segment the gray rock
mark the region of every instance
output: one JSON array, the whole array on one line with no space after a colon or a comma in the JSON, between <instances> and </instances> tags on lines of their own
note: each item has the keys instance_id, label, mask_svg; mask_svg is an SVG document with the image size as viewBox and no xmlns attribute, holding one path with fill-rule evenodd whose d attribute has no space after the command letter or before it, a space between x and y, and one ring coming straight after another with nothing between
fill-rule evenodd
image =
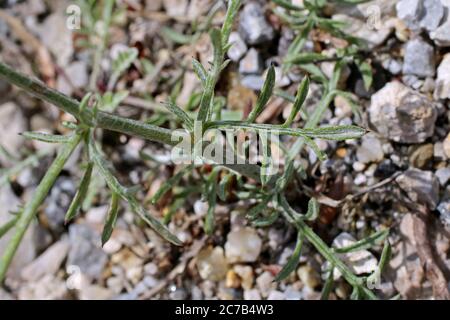
<instances>
[{"instance_id":1,"label":"gray rock","mask_svg":"<svg viewBox=\"0 0 450 320\"><path fill-rule=\"evenodd\" d=\"M184 16L187 12L188 6L188 0L164 0L162 2L168 16L173 17L180 17Z\"/></svg>"},{"instance_id":2,"label":"gray rock","mask_svg":"<svg viewBox=\"0 0 450 320\"><path fill-rule=\"evenodd\" d=\"M262 240L258 235L255 229L250 228L240 228L232 231L228 234L227 238L227 242L225 244L225 254L226 258L229 263L244 262L252 262L256 261L261 251L262 247Z\"/></svg>"},{"instance_id":3,"label":"gray rock","mask_svg":"<svg viewBox=\"0 0 450 320\"><path fill-rule=\"evenodd\" d=\"M441 186L445 186L450 179L450 168L446 167L436 170L435 174L439 181L440 182Z\"/></svg>"},{"instance_id":4,"label":"gray rock","mask_svg":"<svg viewBox=\"0 0 450 320\"><path fill-rule=\"evenodd\" d=\"M402 0L397 3L396 7L397 11L397 17L401 19L406 23L409 28L413 29L419 29L420 25L420 18L423 12L423 0Z\"/></svg>"},{"instance_id":5,"label":"gray rock","mask_svg":"<svg viewBox=\"0 0 450 320\"><path fill-rule=\"evenodd\" d=\"M384 154L382 147L382 143L380 141L376 136L372 134L368 134L362 138L361 146L357 150L357 158L359 162L364 164L372 162L377 162L383 160Z\"/></svg>"},{"instance_id":6,"label":"gray rock","mask_svg":"<svg viewBox=\"0 0 450 320\"><path fill-rule=\"evenodd\" d=\"M437 208L440 214L440 218L443 223L447 226L450 226L450 201L448 200L440 203Z\"/></svg>"},{"instance_id":7,"label":"gray rock","mask_svg":"<svg viewBox=\"0 0 450 320\"><path fill-rule=\"evenodd\" d=\"M69 243L66 237L54 244L50 247L35 260L30 264L23 269L21 273L22 280L30 281L36 281L45 275L55 275L59 269L68 252L69 247Z\"/></svg>"},{"instance_id":8,"label":"gray rock","mask_svg":"<svg viewBox=\"0 0 450 320\"><path fill-rule=\"evenodd\" d=\"M409 169L403 173L403 174L396 178L396 181L399 185L408 195L412 201L428 205L433 211L436 207L439 199L439 182L435 175L430 171L425 171L417 169Z\"/></svg>"},{"instance_id":9,"label":"gray rock","mask_svg":"<svg viewBox=\"0 0 450 320\"><path fill-rule=\"evenodd\" d=\"M435 87L434 97L437 99L449 99L450 97L450 53L449 53L444 56L444 58L438 68L437 72L436 89Z\"/></svg>"},{"instance_id":10,"label":"gray rock","mask_svg":"<svg viewBox=\"0 0 450 320\"><path fill-rule=\"evenodd\" d=\"M372 97L369 109L369 117L371 123L377 131L384 137L396 142L409 143L419 143L423 142L429 137L433 135L437 112L432 102L424 96L410 89L396 80L387 84Z\"/></svg>"},{"instance_id":11,"label":"gray rock","mask_svg":"<svg viewBox=\"0 0 450 320\"><path fill-rule=\"evenodd\" d=\"M239 67L239 72L246 75L249 74L257 74L261 73L263 67L263 63L261 57L259 53L256 49L252 48L251 48L240 62Z\"/></svg>"},{"instance_id":12,"label":"gray rock","mask_svg":"<svg viewBox=\"0 0 450 320\"><path fill-rule=\"evenodd\" d=\"M70 248L66 265L69 266L77 266L83 274L93 279L98 279L100 278L108 259L106 253L101 249L100 236L92 228L87 225L79 224L75 224L70 227L69 232Z\"/></svg>"},{"instance_id":13,"label":"gray rock","mask_svg":"<svg viewBox=\"0 0 450 320\"><path fill-rule=\"evenodd\" d=\"M22 146L24 142L24 138L21 136L19 134L27 130L27 125L26 120L19 106L14 103L11 102L0 105L0 129L1 145L6 148L9 153L15 156L19 156L20 152L19 151ZM2 163L10 165L10 161L2 155L0 155L0 159Z\"/></svg>"},{"instance_id":14,"label":"gray rock","mask_svg":"<svg viewBox=\"0 0 450 320\"><path fill-rule=\"evenodd\" d=\"M420 21L420 26L428 31L432 31L436 29L439 25L444 15L445 11L444 7L440 0L427 0L423 2L424 10L424 15Z\"/></svg>"},{"instance_id":15,"label":"gray rock","mask_svg":"<svg viewBox=\"0 0 450 320\"><path fill-rule=\"evenodd\" d=\"M435 67L434 48L426 42L419 38L411 40L406 44L404 61L403 68L403 74L409 74L416 75L420 77L434 76L435 72Z\"/></svg>"},{"instance_id":16,"label":"gray rock","mask_svg":"<svg viewBox=\"0 0 450 320\"><path fill-rule=\"evenodd\" d=\"M247 46L240 36L238 32L232 32L230 35L229 39L229 43L232 44L232 45L228 51L227 54L230 59L235 62L239 61L244 55L247 51Z\"/></svg>"},{"instance_id":17,"label":"gray rock","mask_svg":"<svg viewBox=\"0 0 450 320\"><path fill-rule=\"evenodd\" d=\"M243 77L241 80L241 84L244 86L253 90L261 90L265 81L263 77L259 75L250 75Z\"/></svg>"},{"instance_id":18,"label":"gray rock","mask_svg":"<svg viewBox=\"0 0 450 320\"><path fill-rule=\"evenodd\" d=\"M239 31L248 45L256 45L264 43L270 41L274 38L274 29L267 21L264 14L264 11L260 4L254 1L246 3L240 15L239 26Z\"/></svg>"},{"instance_id":19,"label":"gray rock","mask_svg":"<svg viewBox=\"0 0 450 320\"><path fill-rule=\"evenodd\" d=\"M44 212L48 224L51 229L56 232L62 232L64 229L64 223L65 215L76 192L76 187L74 183L71 179L67 177L61 176L56 181L54 185L51 190L50 194L45 201L46 206Z\"/></svg>"},{"instance_id":20,"label":"gray rock","mask_svg":"<svg viewBox=\"0 0 450 320\"><path fill-rule=\"evenodd\" d=\"M73 89L78 89L83 88L87 86L89 80L88 75L88 68L86 63L82 61L75 61L65 68L65 72L67 76L70 81L70 84L66 79L66 78L62 76L58 77L57 85L57 89L62 92L68 95L72 95Z\"/></svg>"},{"instance_id":21,"label":"gray rock","mask_svg":"<svg viewBox=\"0 0 450 320\"><path fill-rule=\"evenodd\" d=\"M394 75L397 75L401 73L403 66L401 61L395 59L389 58L384 60L383 60L382 64L383 68L384 68Z\"/></svg>"},{"instance_id":22,"label":"gray rock","mask_svg":"<svg viewBox=\"0 0 450 320\"><path fill-rule=\"evenodd\" d=\"M436 44L437 45L443 47L449 47L450 45L450 17L447 17L447 20L440 26L435 30L430 33L430 37Z\"/></svg>"}]
</instances>

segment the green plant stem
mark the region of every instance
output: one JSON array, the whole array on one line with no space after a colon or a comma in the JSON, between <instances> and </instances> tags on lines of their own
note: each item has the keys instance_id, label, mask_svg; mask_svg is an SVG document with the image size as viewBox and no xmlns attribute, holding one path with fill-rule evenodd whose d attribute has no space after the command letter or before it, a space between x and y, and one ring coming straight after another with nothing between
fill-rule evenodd
<instances>
[{"instance_id":1,"label":"green plant stem","mask_svg":"<svg viewBox=\"0 0 450 320\"><path fill-rule=\"evenodd\" d=\"M39 207L42 203L55 182L68 159L81 140L81 135L76 133L60 151L37 188L30 202L26 205L15 226L15 232L13 235L0 260L0 283L2 283L5 277L8 268L27 229L33 218L34 218Z\"/></svg>"},{"instance_id":2,"label":"green plant stem","mask_svg":"<svg viewBox=\"0 0 450 320\"><path fill-rule=\"evenodd\" d=\"M47 102L52 104L82 121L95 125L100 128L135 136L148 140L174 146L180 143L176 140L172 140L172 131L167 129L114 115L104 112L98 112L96 119L91 109L85 109L81 111L79 107L79 102L59 92L48 87L38 80L32 78L19 72L0 62L0 78L21 88L27 92ZM256 165L246 164L224 164L223 166L256 180L259 180L259 173L260 167Z\"/></svg>"}]
</instances>

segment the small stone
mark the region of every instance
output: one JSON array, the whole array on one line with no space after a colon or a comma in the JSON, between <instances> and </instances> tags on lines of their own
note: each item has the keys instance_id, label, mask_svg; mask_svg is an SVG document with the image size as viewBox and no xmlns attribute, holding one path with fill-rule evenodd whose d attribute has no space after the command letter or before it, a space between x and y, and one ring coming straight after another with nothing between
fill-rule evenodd
<instances>
[{"instance_id":1,"label":"small stone","mask_svg":"<svg viewBox=\"0 0 450 320\"><path fill-rule=\"evenodd\" d=\"M266 271L259 276L256 280L257 287L258 287L262 297L265 298L269 295L270 292L276 288L276 283L274 283L274 277L270 272Z\"/></svg>"},{"instance_id":2,"label":"small stone","mask_svg":"<svg viewBox=\"0 0 450 320\"><path fill-rule=\"evenodd\" d=\"M352 164L353 169L357 172L363 172L366 167L366 165L358 161L357 161Z\"/></svg>"},{"instance_id":3,"label":"small stone","mask_svg":"<svg viewBox=\"0 0 450 320\"><path fill-rule=\"evenodd\" d=\"M447 158L450 158L450 133L449 133L443 142L443 150Z\"/></svg>"},{"instance_id":4,"label":"small stone","mask_svg":"<svg viewBox=\"0 0 450 320\"><path fill-rule=\"evenodd\" d=\"M227 274L226 275L225 286L228 288L239 288L240 286L240 279L236 272L233 270L228 270Z\"/></svg>"},{"instance_id":5,"label":"small stone","mask_svg":"<svg viewBox=\"0 0 450 320\"><path fill-rule=\"evenodd\" d=\"M228 234L227 238L227 242L225 244L225 255L229 263L246 262L252 262L256 261L260 253L262 246L262 242L255 229L247 227L233 230Z\"/></svg>"},{"instance_id":6,"label":"small stone","mask_svg":"<svg viewBox=\"0 0 450 320\"><path fill-rule=\"evenodd\" d=\"M409 169L403 173L403 174L396 178L396 181L403 190L408 194L412 201L420 203L429 205L430 209L434 210L435 209L439 199L439 182L435 175L430 171L424 171L417 169Z\"/></svg>"},{"instance_id":7,"label":"small stone","mask_svg":"<svg viewBox=\"0 0 450 320\"><path fill-rule=\"evenodd\" d=\"M259 53L256 49L252 48L251 48L240 62L239 67L239 72L242 74L257 74L261 73L263 66L261 57Z\"/></svg>"},{"instance_id":8,"label":"small stone","mask_svg":"<svg viewBox=\"0 0 450 320\"><path fill-rule=\"evenodd\" d=\"M202 217L206 215L208 208L208 203L205 201L198 200L194 202L193 208L195 213L198 217Z\"/></svg>"},{"instance_id":9,"label":"small stone","mask_svg":"<svg viewBox=\"0 0 450 320\"><path fill-rule=\"evenodd\" d=\"M341 96L336 96L334 100L335 109L334 112L335 116L340 119L351 116L353 114L353 110L350 104L347 99L346 99ZM357 97L352 97L355 98Z\"/></svg>"},{"instance_id":10,"label":"small stone","mask_svg":"<svg viewBox=\"0 0 450 320\"><path fill-rule=\"evenodd\" d=\"M437 208L440 214L440 219L447 227L450 226L450 201L447 200L440 203Z\"/></svg>"},{"instance_id":11,"label":"small stone","mask_svg":"<svg viewBox=\"0 0 450 320\"><path fill-rule=\"evenodd\" d=\"M437 70L437 75L436 86L434 95L436 99L450 99L450 52L444 56L442 61Z\"/></svg>"},{"instance_id":12,"label":"small stone","mask_svg":"<svg viewBox=\"0 0 450 320\"><path fill-rule=\"evenodd\" d=\"M55 275L59 269L62 263L66 257L69 249L69 243L66 238L57 242L51 246L34 261L23 269L21 273L22 280L31 281L35 281L44 276L45 275Z\"/></svg>"},{"instance_id":13,"label":"small stone","mask_svg":"<svg viewBox=\"0 0 450 320\"><path fill-rule=\"evenodd\" d=\"M145 3L145 9L148 11L158 11L161 9L163 0L146 0Z\"/></svg>"},{"instance_id":14,"label":"small stone","mask_svg":"<svg viewBox=\"0 0 450 320\"><path fill-rule=\"evenodd\" d=\"M49 197L45 200L46 206L44 210L46 221L51 230L58 232L58 233L64 231L64 222L66 213L69 207L76 192L76 187L72 179L64 176L60 176L56 181L51 190Z\"/></svg>"},{"instance_id":15,"label":"small stone","mask_svg":"<svg viewBox=\"0 0 450 320\"><path fill-rule=\"evenodd\" d=\"M360 163L366 164L372 162L378 162L384 159L384 155L381 141L375 135L371 134L366 134L362 139L361 146L357 150L357 158Z\"/></svg>"},{"instance_id":16,"label":"small stone","mask_svg":"<svg viewBox=\"0 0 450 320\"><path fill-rule=\"evenodd\" d=\"M229 43L233 45L230 48L227 53L229 58L234 62L238 62L244 55L247 51L247 46L243 40L242 39L239 33L233 31L230 35L229 39Z\"/></svg>"},{"instance_id":17,"label":"small stone","mask_svg":"<svg viewBox=\"0 0 450 320\"><path fill-rule=\"evenodd\" d=\"M94 279L99 279L106 265L108 258L105 252L100 248L100 236L92 229L89 226L81 224L75 224L70 226L69 231L70 248L66 265L68 267L70 266L79 268L82 274Z\"/></svg>"},{"instance_id":18,"label":"small stone","mask_svg":"<svg viewBox=\"0 0 450 320\"><path fill-rule=\"evenodd\" d=\"M310 288L313 289L320 285L321 281L320 276L312 267L308 265L304 265L304 266L299 267L297 271L297 274L299 278L302 282L304 284Z\"/></svg>"},{"instance_id":19,"label":"small stone","mask_svg":"<svg viewBox=\"0 0 450 320\"><path fill-rule=\"evenodd\" d=\"M383 68L384 68L392 74L394 75L398 75L402 72L403 66L401 61L394 59L390 58L383 60L382 64Z\"/></svg>"},{"instance_id":20,"label":"small stone","mask_svg":"<svg viewBox=\"0 0 450 320\"><path fill-rule=\"evenodd\" d=\"M444 16L445 10L440 0L427 0L423 2L425 14L420 21L420 26L428 31L432 31L436 29L439 25L441 21Z\"/></svg>"},{"instance_id":21,"label":"small stone","mask_svg":"<svg viewBox=\"0 0 450 320\"><path fill-rule=\"evenodd\" d=\"M197 257L197 268L202 279L214 281L218 281L222 280L225 276L228 268L227 263L225 259L224 252L222 247L217 246L216 248L209 247L200 251Z\"/></svg>"},{"instance_id":22,"label":"small stone","mask_svg":"<svg viewBox=\"0 0 450 320\"><path fill-rule=\"evenodd\" d=\"M241 12L239 22L239 31L241 35L243 35L245 41L250 45L256 45L264 43L270 41L274 38L274 31L271 25L267 21L264 14L264 11L260 4L255 1L249 1L244 7Z\"/></svg>"},{"instance_id":23,"label":"small stone","mask_svg":"<svg viewBox=\"0 0 450 320\"><path fill-rule=\"evenodd\" d=\"M345 253L339 255L344 262L352 269L354 273L358 275L363 274L369 274L376 270L377 266L377 260L374 255L370 252L366 250L360 250L360 251ZM332 246L336 248L343 248L351 245L355 243L356 239L351 235L349 233L343 232L336 237L333 241ZM340 277L340 272L336 270L334 274L336 280Z\"/></svg>"},{"instance_id":24,"label":"small stone","mask_svg":"<svg viewBox=\"0 0 450 320\"><path fill-rule=\"evenodd\" d=\"M249 290L253 287L254 277L253 271L252 267L248 266L240 265L236 265L232 268L240 278L241 280L241 285L244 290Z\"/></svg>"},{"instance_id":25,"label":"small stone","mask_svg":"<svg viewBox=\"0 0 450 320\"><path fill-rule=\"evenodd\" d=\"M450 45L450 18L447 17L447 20L439 27L435 30L430 33L430 37L436 44L437 45L443 47L449 47Z\"/></svg>"},{"instance_id":26,"label":"small stone","mask_svg":"<svg viewBox=\"0 0 450 320\"><path fill-rule=\"evenodd\" d=\"M162 2L168 16L173 17L181 17L185 16L187 11L188 5L188 0L164 0Z\"/></svg>"},{"instance_id":27,"label":"small stone","mask_svg":"<svg viewBox=\"0 0 450 320\"><path fill-rule=\"evenodd\" d=\"M434 153L433 155L436 159L443 160L447 159L447 157L444 150L443 146L443 142L438 142L434 144Z\"/></svg>"},{"instance_id":28,"label":"small stone","mask_svg":"<svg viewBox=\"0 0 450 320\"><path fill-rule=\"evenodd\" d=\"M276 290L274 290L270 292L267 298L267 300L272 300L270 301L277 300L286 300L286 297L284 293Z\"/></svg>"},{"instance_id":29,"label":"small stone","mask_svg":"<svg viewBox=\"0 0 450 320\"><path fill-rule=\"evenodd\" d=\"M243 293L244 300L260 300L262 299L260 294L258 290L256 289L252 289L248 290L244 290L244 295Z\"/></svg>"},{"instance_id":30,"label":"small stone","mask_svg":"<svg viewBox=\"0 0 450 320\"><path fill-rule=\"evenodd\" d=\"M262 89L265 80L262 76L258 75L250 75L243 77L241 80L241 84L244 86L253 90L257 90L258 91Z\"/></svg>"},{"instance_id":31,"label":"small stone","mask_svg":"<svg viewBox=\"0 0 450 320\"><path fill-rule=\"evenodd\" d=\"M397 11L397 17L404 21L408 27L414 30L419 28L419 23L421 15L423 11L423 0L402 0L397 3L396 7Z\"/></svg>"},{"instance_id":32,"label":"small stone","mask_svg":"<svg viewBox=\"0 0 450 320\"><path fill-rule=\"evenodd\" d=\"M414 151L411 155L409 159L411 165L417 168L422 168L432 159L434 151L434 145L430 143L431 144L426 144L421 146Z\"/></svg>"},{"instance_id":33,"label":"small stone","mask_svg":"<svg viewBox=\"0 0 450 320\"><path fill-rule=\"evenodd\" d=\"M433 135L437 112L432 102L424 96L414 91L397 81L394 81L389 83L379 91L372 96L369 112L370 122L382 136L396 142L409 143L419 143L423 142L429 137Z\"/></svg>"},{"instance_id":34,"label":"small stone","mask_svg":"<svg viewBox=\"0 0 450 320\"><path fill-rule=\"evenodd\" d=\"M20 107L14 103L11 102L0 105L0 130L1 144L11 155L15 156L19 156L19 151L22 146L24 142L24 138L20 134L27 130L27 125L26 120L22 112ZM0 154L0 160L6 164L10 164L7 158Z\"/></svg>"},{"instance_id":35,"label":"small stone","mask_svg":"<svg viewBox=\"0 0 450 320\"><path fill-rule=\"evenodd\" d=\"M296 289L291 285L287 287L284 293L286 298L286 300L300 300L304 297L302 297L302 293L297 289Z\"/></svg>"},{"instance_id":36,"label":"small stone","mask_svg":"<svg viewBox=\"0 0 450 320\"><path fill-rule=\"evenodd\" d=\"M63 76L59 76L57 82L57 89L63 93L67 95L72 95L74 89L78 89L86 87L89 81L88 74L88 68L86 63L82 61L76 61L64 68L65 75L67 76L68 80Z\"/></svg>"},{"instance_id":37,"label":"small stone","mask_svg":"<svg viewBox=\"0 0 450 320\"><path fill-rule=\"evenodd\" d=\"M367 183L367 179L366 175L365 175L361 173L360 173L358 174L357 174L354 180L355 181L353 181L356 186L360 186L365 184Z\"/></svg>"},{"instance_id":38,"label":"small stone","mask_svg":"<svg viewBox=\"0 0 450 320\"><path fill-rule=\"evenodd\" d=\"M435 72L435 67L434 48L426 42L419 38L411 40L406 44L405 50L405 54L403 68L403 74L411 74L420 77L434 76Z\"/></svg>"},{"instance_id":39,"label":"small stone","mask_svg":"<svg viewBox=\"0 0 450 320\"><path fill-rule=\"evenodd\" d=\"M435 174L439 181L441 186L445 186L450 179L450 168L446 167L445 167L437 170L436 170Z\"/></svg>"}]
</instances>

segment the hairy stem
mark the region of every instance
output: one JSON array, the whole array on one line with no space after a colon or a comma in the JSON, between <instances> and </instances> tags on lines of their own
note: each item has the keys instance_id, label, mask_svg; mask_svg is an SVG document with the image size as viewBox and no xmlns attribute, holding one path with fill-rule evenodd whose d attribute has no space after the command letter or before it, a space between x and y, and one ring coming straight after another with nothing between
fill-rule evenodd
<instances>
[{"instance_id":1,"label":"hairy stem","mask_svg":"<svg viewBox=\"0 0 450 320\"><path fill-rule=\"evenodd\" d=\"M0 283L2 283L5 277L8 268L29 225L35 216L38 209L46 197L48 193L58 177L65 164L74 150L81 140L81 134L75 134L61 150L50 167L37 188L30 202L26 205L15 226L15 232L13 235L0 260Z\"/></svg>"}]
</instances>

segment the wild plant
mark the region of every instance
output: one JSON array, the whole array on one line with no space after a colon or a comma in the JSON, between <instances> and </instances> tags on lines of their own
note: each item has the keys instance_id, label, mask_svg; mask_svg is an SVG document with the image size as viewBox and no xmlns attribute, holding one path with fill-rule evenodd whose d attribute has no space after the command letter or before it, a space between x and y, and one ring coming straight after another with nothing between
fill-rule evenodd
<instances>
[{"instance_id":1,"label":"wild plant","mask_svg":"<svg viewBox=\"0 0 450 320\"><path fill-rule=\"evenodd\" d=\"M367 130L357 126L330 126L318 127L323 114L337 94L344 94L336 88L344 58L338 60L331 80L321 76L325 88L323 97L312 113L308 114L304 127L297 128L295 119L303 110L311 78L306 75L300 84L295 97L283 95L293 102L292 112L283 124L259 124L256 120L268 103L274 92L275 82L275 69L270 67L257 101L247 118L242 120L222 120L220 111L224 104L215 95L217 82L230 61L225 59L233 23L240 7L240 0L229 0L222 29L213 28L209 33L214 50L213 60L208 70L198 60L192 60L193 68L201 82L202 90L197 111L192 114L181 108L172 99L163 105L182 123L184 136L194 137L198 129L202 136L210 129L235 132L252 130L262 137L272 134L293 137L293 145L280 145L285 152L283 173L267 174L271 161L270 139L264 146L261 164L231 164L215 162L194 150L195 159L166 181L152 199L153 204L158 202L165 193L176 188L181 179L206 163L213 166L211 171L200 171L203 175L198 185L176 194L171 212L167 213L162 222L153 216L137 198L137 188L124 186L116 177L112 166L105 157L94 132L100 129L113 131L176 147L182 139L173 139L172 131L164 127L122 117L112 113L120 103L120 99L114 99L114 94L100 96L95 89L80 101L75 100L46 86L41 82L19 72L0 62L0 77L42 100L50 103L75 117L77 123L64 123L72 132L66 136L28 132L23 134L27 138L61 145L59 152L36 189L32 198L10 222L0 228L0 236L11 230L13 235L0 260L0 282L4 280L9 265L27 229L70 156L78 145L83 145L84 174L66 216L66 222L72 221L80 212L83 200L87 195L94 171L98 172L110 191L110 205L102 234L102 244L107 242L115 226L120 207L126 202L139 219L146 222L155 232L174 245L183 246L182 242L166 226L175 210L183 205L185 196L190 193L202 193L209 206L204 223L205 233L212 235L215 223L215 206L218 201L226 201L231 192L239 199L251 200L253 204L247 215L248 221L257 227L268 227L280 218L297 230L297 241L293 255L277 276L276 281L284 280L298 266L304 240L308 241L329 263L328 277L323 288L322 298L327 299L333 287L334 272L338 271L353 288L352 298L377 299L376 295L369 288L378 283L389 256L390 248L387 238L388 230L382 230L345 248L331 248L318 236L310 225L318 218L319 204L315 198L310 199L306 213L302 214L294 209L288 201L287 188L295 177L304 177L305 171L295 160L305 144L322 160L326 157L317 145L315 139L342 141L360 138ZM377 270L367 277L359 277L342 260L340 254L368 249L376 243L386 242ZM310 57L305 61L305 56L300 53L304 39L301 35L286 62L299 64L314 80L318 74L314 63L323 59L318 56ZM327 24L314 12L323 6L324 1L305 1L305 5L317 18L306 18L308 30L316 24L322 26ZM135 55L130 51L115 68L110 80L113 84ZM276 0L277 4L292 12L303 11L284 0ZM230 190L232 180L236 180L236 190ZM300 20L302 15L295 13L290 17ZM104 12L111 15L112 7L107 7ZM193 149L204 141L194 141Z\"/></svg>"}]
</instances>

